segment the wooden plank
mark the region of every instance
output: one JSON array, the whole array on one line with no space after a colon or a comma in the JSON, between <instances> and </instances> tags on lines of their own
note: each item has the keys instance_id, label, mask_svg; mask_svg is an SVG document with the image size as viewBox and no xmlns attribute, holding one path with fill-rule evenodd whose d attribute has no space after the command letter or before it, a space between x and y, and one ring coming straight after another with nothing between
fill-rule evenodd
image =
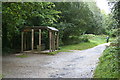
<instances>
[{"instance_id":1,"label":"wooden plank","mask_svg":"<svg viewBox=\"0 0 120 80\"><path fill-rule=\"evenodd\" d=\"M52 47L52 33L53 32L49 31L49 50L51 53L52 49L51 51Z\"/></svg>"},{"instance_id":2,"label":"wooden plank","mask_svg":"<svg viewBox=\"0 0 120 80\"><path fill-rule=\"evenodd\" d=\"M34 47L34 29L32 29L32 45L31 46L33 51Z\"/></svg>"},{"instance_id":3,"label":"wooden plank","mask_svg":"<svg viewBox=\"0 0 120 80\"><path fill-rule=\"evenodd\" d=\"M52 48L52 53L53 51L53 45L54 47L53 42L53 31L52 33L52 44L51 42Z\"/></svg>"},{"instance_id":4,"label":"wooden plank","mask_svg":"<svg viewBox=\"0 0 120 80\"><path fill-rule=\"evenodd\" d=\"M59 47L59 33L57 31L57 41L56 43L57 47L57 51Z\"/></svg>"},{"instance_id":5,"label":"wooden plank","mask_svg":"<svg viewBox=\"0 0 120 80\"><path fill-rule=\"evenodd\" d=\"M55 38L55 50L57 50L57 33L56 31Z\"/></svg>"},{"instance_id":6,"label":"wooden plank","mask_svg":"<svg viewBox=\"0 0 120 80\"><path fill-rule=\"evenodd\" d=\"M56 39L55 41L56 36L55 38L55 32L52 34L54 35L53 40L54 40L53 42L54 48L54 52L56 48L55 43Z\"/></svg>"},{"instance_id":7,"label":"wooden plank","mask_svg":"<svg viewBox=\"0 0 120 80\"><path fill-rule=\"evenodd\" d=\"M52 51L54 51L54 32L52 32Z\"/></svg>"},{"instance_id":8,"label":"wooden plank","mask_svg":"<svg viewBox=\"0 0 120 80\"><path fill-rule=\"evenodd\" d=\"M23 52L23 40L24 32L21 32L21 52Z\"/></svg>"},{"instance_id":9,"label":"wooden plank","mask_svg":"<svg viewBox=\"0 0 120 80\"><path fill-rule=\"evenodd\" d=\"M41 29L39 29L39 42L40 52L41 50Z\"/></svg>"}]
</instances>

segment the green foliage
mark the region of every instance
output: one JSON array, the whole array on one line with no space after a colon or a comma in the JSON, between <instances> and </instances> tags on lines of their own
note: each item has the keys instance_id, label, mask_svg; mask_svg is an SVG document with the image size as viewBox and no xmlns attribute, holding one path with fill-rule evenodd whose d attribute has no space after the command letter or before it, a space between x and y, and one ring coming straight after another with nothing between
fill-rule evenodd
<instances>
[{"instance_id":1,"label":"green foliage","mask_svg":"<svg viewBox=\"0 0 120 80\"><path fill-rule=\"evenodd\" d=\"M89 2L87 3L90 10L91 10L91 15L90 13L91 18L90 22L91 21L89 25L92 26L88 28L87 33L101 34L104 34L105 32L105 27L104 29L105 26L103 24L105 14L104 16L101 11L98 7L97 8L96 2Z\"/></svg>"},{"instance_id":2,"label":"green foliage","mask_svg":"<svg viewBox=\"0 0 120 80\"><path fill-rule=\"evenodd\" d=\"M5 76L2 74L0 74L0 80Z\"/></svg>"},{"instance_id":3,"label":"green foliage","mask_svg":"<svg viewBox=\"0 0 120 80\"><path fill-rule=\"evenodd\" d=\"M120 25L119 27L120 23L120 1L116 2L113 8L113 13L111 18L113 19L110 21L109 22L109 26L107 28L109 32L110 35L116 37L117 37L114 42L111 43L110 47L109 47L104 51L102 57L101 55L99 64L96 69L94 75L95 78L120 78L120 69L119 71L120 57L119 53L120 51L120 31L119 29Z\"/></svg>"},{"instance_id":4,"label":"green foliage","mask_svg":"<svg viewBox=\"0 0 120 80\"><path fill-rule=\"evenodd\" d=\"M119 30L117 29L112 29L109 34L111 37L117 37L117 33L119 33L117 31Z\"/></svg>"},{"instance_id":5,"label":"green foliage","mask_svg":"<svg viewBox=\"0 0 120 80\"><path fill-rule=\"evenodd\" d=\"M75 44L77 44L83 42L89 42L88 36L86 35L83 35L79 36L69 36L68 40L69 39L68 41L64 41L64 45Z\"/></svg>"},{"instance_id":6,"label":"green foliage","mask_svg":"<svg viewBox=\"0 0 120 80\"><path fill-rule=\"evenodd\" d=\"M56 10L61 11L61 14L59 14L61 17L59 21L58 28L60 31L61 39L63 42L63 44L70 44L65 42L70 41L71 41L71 38L74 39L75 42L72 43L77 43L76 40L77 42L77 38L78 40L80 35L81 36L83 34L88 33L92 33L99 34L100 31L102 31L100 29L99 27L101 27L101 21L102 17L99 15L101 14L100 11L96 5L96 3L89 4L84 2L62 2L58 3L55 3L56 7L55 8ZM94 7L94 9L92 9L90 8ZM86 41L88 41L87 38ZM92 7L90 7L91 5ZM99 30L100 30L99 32L98 30Z\"/></svg>"},{"instance_id":7,"label":"green foliage","mask_svg":"<svg viewBox=\"0 0 120 80\"><path fill-rule=\"evenodd\" d=\"M89 35L81 35L80 38L81 42L89 42Z\"/></svg>"},{"instance_id":8,"label":"green foliage","mask_svg":"<svg viewBox=\"0 0 120 80\"><path fill-rule=\"evenodd\" d=\"M98 44L102 44L106 42L106 35L90 35L94 37L89 37L90 41L95 43Z\"/></svg>"},{"instance_id":9,"label":"green foliage","mask_svg":"<svg viewBox=\"0 0 120 80\"><path fill-rule=\"evenodd\" d=\"M114 46L111 46L109 47L104 51L102 56L99 58L100 60L99 64L96 69L94 75L95 78L120 78L119 71L120 73L119 69L119 65L118 65L120 62L119 63L120 59L118 55L118 52L117 52L120 48L118 50L118 48Z\"/></svg>"},{"instance_id":10,"label":"green foliage","mask_svg":"<svg viewBox=\"0 0 120 80\"><path fill-rule=\"evenodd\" d=\"M112 13L108 15L104 15L103 20L103 25L105 28L105 34L110 35L112 37L116 37L117 23L117 21L113 18L113 14Z\"/></svg>"},{"instance_id":11,"label":"green foliage","mask_svg":"<svg viewBox=\"0 0 120 80\"><path fill-rule=\"evenodd\" d=\"M21 2L3 2L2 5L2 28L3 32L2 30L3 37L2 35L3 43L2 41L3 48L9 47L10 48L16 49L20 49L21 39L20 40L21 36L20 38L21 29L26 26L47 26L45 25L49 26L53 26L55 22L57 22L58 17L59 19L59 15L57 15L61 12L59 11L54 10L55 5L53 4L55 3L49 2Z\"/></svg>"},{"instance_id":12,"label":"green foliage","mask_svg":"<svg viewBox=\"0 0 120 80\"><path fill-rule=\"evenodd\" d=\"M100 11L101 10L97 7L96 3L76 2L53 2L12 2L11 3L7 2L3 2L2 5L2 16L3 20L2 25L3 29L2 34L3 34L2 39L3 50L8 49L15 49L16 51L20 50L21 41L21 37L20 32L21 34L21 29L25 27L26 26L51 26L55 27L59 29L60 36L59 40L60 42L60 46L63 45L74 44L82 42L89 42L89 37L83 34L89 33L94 34L100 34L105 33L104 28L105 30L104 25L102 28L102 24L103 16ZM46 48L50 47L46 44L48 44L48 33L46 32L42 32L42 42L45 44ZM37 42L38 36L37 38L38 33L35 33L35 37L36 41L35 45L37 45L38 40ZM31 40L27 41L30 42L30 41ZM29 10L28 8L29 6ZM43 36L44 35L46 36Z\"/></svg>"}]
</instances>

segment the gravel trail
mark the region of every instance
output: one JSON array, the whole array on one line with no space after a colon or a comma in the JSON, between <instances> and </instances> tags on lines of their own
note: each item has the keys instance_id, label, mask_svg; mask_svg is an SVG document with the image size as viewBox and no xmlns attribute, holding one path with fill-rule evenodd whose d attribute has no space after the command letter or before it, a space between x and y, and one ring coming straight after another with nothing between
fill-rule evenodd
<instances>
[{"instance_id":1,"label":"gravel trail","mask_svg":"<svg viewBox=\"0 0 120 80\"><path fill-rule=\"evenodd\" d=\"M26 54L29 56L25 58L19 58L14 55L10 55L10 56L3 57L3 64L2 71L5 78L91 78L93 77L93 73L97 65L102 52L103 52L107 45L109 45L109 43L105 43L89 49L83 50L71 50L71 52L61 52L55 55L39 54Z\"/></svg>"}]
</instances>

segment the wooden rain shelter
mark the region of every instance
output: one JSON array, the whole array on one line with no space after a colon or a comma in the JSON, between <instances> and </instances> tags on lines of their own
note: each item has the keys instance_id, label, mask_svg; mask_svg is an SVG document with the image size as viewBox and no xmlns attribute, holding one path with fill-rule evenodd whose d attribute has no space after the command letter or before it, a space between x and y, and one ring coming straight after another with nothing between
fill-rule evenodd
<instances>
[{"instance_id":1,"label":"wooden rain shelter","mask_svg":"<svg viewBox=\"0 0 120 80\"><path fill-rule=\"evenodd\" d=\"M21 34L21 51L22 53L25 49L26 51L26 46L25 35L24 37L25 33L30 32L31 36L31 50L34 50L34 34L37 30L39 33L39 39L38 37L39 41L39 44L38 45L41 50L42 45L41 47L41 37L42 39L41 34L41 30L47 30L49 33L48 37L49 35L49 45L48 43L49 47L49 52L52 52L58 49L59 44L58 41L59 43L58 39L59 41L59 36L58 29L54 28L55 27L43 26L35 26L31 27L26 27L22 29Z\"/></svg>"}]
</instances>

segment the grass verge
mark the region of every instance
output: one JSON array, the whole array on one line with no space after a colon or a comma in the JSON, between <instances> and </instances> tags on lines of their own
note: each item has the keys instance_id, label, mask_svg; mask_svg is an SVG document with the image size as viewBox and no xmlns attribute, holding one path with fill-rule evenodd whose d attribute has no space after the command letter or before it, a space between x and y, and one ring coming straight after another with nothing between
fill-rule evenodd
<instances>
[{"instance_id":1,"label":"grass verge","mask_svg":"<svg viewBox=\"0 0 120 80\"><path fill-rule=\"evenodd\" d=\"M99 59L100 61L94 73L94 78L120 78L120 73L119 75L120 72L118 63L120 63L119 61L118 54L118 48L114 46L109 46L111 47L106 48L106 50L104 50L103 54Z\"/></svg>"},{"instance_id":2,"label":"grass verge","mask_svg":"<svg viewBox=\"0 0 120 80\"><path fill-rule=\"evenodd\" d=\"M68 50L82 50L94 47L95 46L96 46L98 45L93 42L84 42L86 43L81 43L72 45L62 46L60 50L49 53L47 54L55 54L59 52L71 52Z\"/></svg>"},{"instance_id":3,"label":"grass verge","mask_svg":"<svg viewBox=\"0 0 120 80\"><path fill-rule=\"evenodd\" d=\"M4 77L2 76L4 75L0 74L0 80Z\"/></svg>"},{"instance_id":4,"label":"grass verge","mask_svg":"<svg viewBox=\"0 0 120 80\"><path fill-rule=\"evenodd\" d=\"M60 50L49 53L47 54L55 54L59 52L68 52L70 50L83 50L91 48L100 44L106 43L106 35L88 35L89 41L90 42L84 42L77 44L70 45L64 46L62 46ZM114 40L114 38L110 38L110 41Z\"/></svg>"}]
</instances>

